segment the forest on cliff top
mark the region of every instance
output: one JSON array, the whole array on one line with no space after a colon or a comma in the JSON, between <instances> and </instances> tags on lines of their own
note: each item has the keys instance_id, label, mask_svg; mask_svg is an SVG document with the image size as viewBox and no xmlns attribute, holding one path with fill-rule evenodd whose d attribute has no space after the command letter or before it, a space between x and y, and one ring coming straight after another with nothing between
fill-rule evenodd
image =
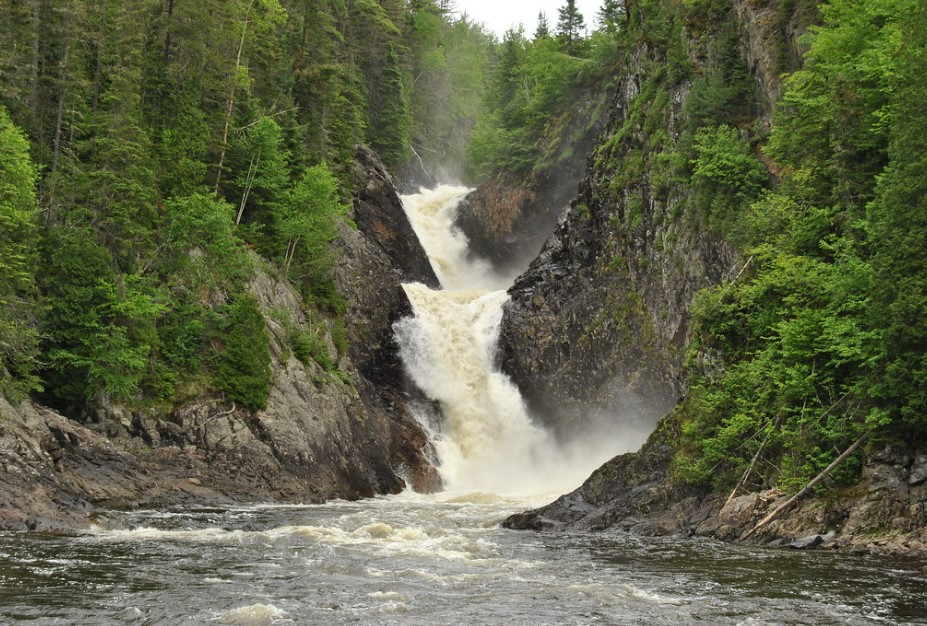
<instances>
[{"instance_id":1,"label":"forest on cliff top","mask_svg":"<svg viewBox=\"0 0 927 626\"><path fill-rule=\"evenodd\" d=\"M927 430L927 116L927 4L922 0L750 0L778 11L785 86L770 128L757 124L756 80L746 68L735 3L728 0L605 0L597 16L580 16L570 0L532 34L511 30L500 41L442 0L11 0L0 4L0 389L8 398L34 397L85 421L101 401L168 409L209 389L254 410L263 407L270 384L268 344L260 311L245 289L257 255L268 259L301 291L307 311L338 338L343 302L332 285L329 243L348 211L355 144L370 145L393 172L417 182L452 177L474 184L503 172L524 175L550 166L551 145L567 141L564 119L584 89L608 89L642 45L658 52L633 109L616 124L647 137L647 153L625 147L620 132L596 151L595 167L610 168L617 199L623 186L646 175L656 188L683 194L700 227L736 245L745 262L735 280L701 293L692 308L695 321L685 384L690 394L680 411L678 472L685 480L729 487L750 468L751 480L794 489L860 437L907 442L922 441ZM294 331L293 353L336 371L338 359L314 331ZM789 67L786 18L798 12L812 25L800 41L801 63ZM712 32L711 60L696 64L686 46L707 31ZM685 119L681 135L667 136L664 122L671 111ZM685 103L670 103L667 94L680 85L688 87ZM857 473L851 461L837 478L851 483Z\"/></svg>"}]
</instances>

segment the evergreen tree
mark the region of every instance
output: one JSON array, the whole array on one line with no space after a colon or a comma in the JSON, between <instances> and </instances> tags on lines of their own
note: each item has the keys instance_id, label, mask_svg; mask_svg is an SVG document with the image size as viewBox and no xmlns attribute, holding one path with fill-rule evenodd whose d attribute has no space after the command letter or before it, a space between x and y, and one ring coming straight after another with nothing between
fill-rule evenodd
<instances>
[{"instance_id":1,"label":"evergreen tree","mask_svg":"<svg viewBox=\"0 0 927 626\"><path fill-rule=\"evenodd\" d=\"M538 21L536 30L533 39L535 41L550 38L551 34L547 17L545 13L542 10L538 15Z\"/></svg>"},{"instance_id":2,"label":"evergreen tree","mask_svg":"<svg viewBox=\"0 0 927 626\"><path fill-rule=\"evenodd\" d=\"M901 49L891 108L892 127L889 148L890 165L879 179L876 198L869 207L875 275L871 312L879 337L880 357L873 391L885 415L905 437L923 437L927 426L927 306L927 154L924 150L924 139L927 135L927 112L923 106L927 93L924 77L927 70L927 6L920 2L911 17L904 24L904 45Z\"/></svg>"},{"instance_id":3,"label":"evergreen tree","mask_svg":"<svg viewBox=\"0 0 927 626\"><path fill-rule=\"evenodd\" d=\"M597 19L601 30L611 34L617 31L625 13L624 0L603 0L603 3L598 12Z\"/></svg>"},{"instance_id":4,"label":"evergreen tree","mask_svg":"<svg viewBox=\"0 0 927 626\"><path fill-rule=\"evenodd\" d=\"M585 22L582 15L577 8L575 0L566 0L566 4L558 10L557 37L564 51L573 55L577 55L581 52L585 27Z\"/></svg>"},{"instance_id":5,"label":"evergreen tree","mask_svg":"<svg viewBox=\"0 0 927 626\"><path fill-rule=\"evenodd\" d=\"M333 3L329 0L308 0L301 2L287 2L287 10L291 17L288 23L289 47L292 51L292 95L298 121L305 140L305 161L309 164L327 160L339 167L350 162L356 144L363 140L364 114L365 105L359 69L353 64L348 44L343 33L339 28ZM302 160L297 153L296 161Z\"/></svg>"},{"instance_id":6,"label":"evergreen tree","mask_svg":"<svg viewBox=\"0 0 927 626\"><path fill-rule=\"evenodd\" d=\"M379 87L377 104L370 107L370 124L368 128L368 139L372 148L378 152L385 164L393 168L405 162L410 151L409 137L410 133L409 102L406 96L404 76L396 46L390 42L384 60L384 74Z\"/></svg>"},{"instance_id":7,"label":"evergreen tree","mask_svg":"<svg viewBox=\"0 0 927 626\"><path fill-rule=\"evenodd\" d=\"M228 316L224 330L224 350L220 353L214 376L217 387L224 392L228 400L252 409L265 409L270 391L271 381L269 340L264 319L257 301L250 295L241 295L229 306Z\"/></svg>"},{"instance_id":8,"label":"evergreen tree","mask_svg":"<svg viewBox=\"0 0 927 626\"><path fill-rule=\"evenodd\" d=\"M37 314L35 279L38 236L36 225L38 209L35 191L38 173L29 156L29 146L25 136L12 122L4 109L0 107L0 178L0 393L12 393L16 395L37 385L32 371L36 368Z\"/></svg>"}]
</instances>

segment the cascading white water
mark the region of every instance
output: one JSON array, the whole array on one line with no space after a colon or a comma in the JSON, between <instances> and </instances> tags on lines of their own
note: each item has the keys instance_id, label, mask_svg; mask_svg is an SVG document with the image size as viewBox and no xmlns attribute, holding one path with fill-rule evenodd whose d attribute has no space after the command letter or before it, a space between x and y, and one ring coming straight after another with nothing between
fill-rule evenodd
<instances>
[{"instance_id":1,"label":"cascading white water","mask_svg":"<svg viewBox=\"0 0 927 626\"><path fill-rule=\"evenodd\" d=\"M448 491L530 495L560 494L576 487L596 466L619 451L619 442L577 450L562 449L545 430L532 423L516 385L494 367L494 354L508 288L514 277L498 276L486 262L468 258L467 239L453 224L458 205L470 190L462 187L444 186L403 197L404 208L444 289L436 291L418 283L404 285L416 315L396 323L395 330L401 358L410 376L429 397L439 403L444 420L434 442L439 454L440 470Z\"/></svg>"}]
</instances>

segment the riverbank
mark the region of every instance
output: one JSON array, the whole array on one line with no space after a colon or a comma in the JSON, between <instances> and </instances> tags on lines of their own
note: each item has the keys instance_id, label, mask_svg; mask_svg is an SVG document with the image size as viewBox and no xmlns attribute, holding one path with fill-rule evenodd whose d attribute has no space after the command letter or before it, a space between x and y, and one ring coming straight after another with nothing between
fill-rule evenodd
<instances>
[{"instance_id":1,"label":"riverbank","mask_svg":"<svg viewBox=\"0 0 927 626\"><path fill-rule=\"evenodd\" d=\"M777 548L837 550L842 552L896 555L927 560L927 452L872 445L866 452L859 482L850 487L826 490L802 499L764 527L747 536L766 517L789 499L788 493L775 489L734 495L688 486L674 479L672 465L674 450L671 423L667 418L639 452L618 456L597 469L580 488L541 508L513 515L502 524L507 528L525 530L580 531L622 530L645 536L696 536Z\"/></svg>"}]
</instances>

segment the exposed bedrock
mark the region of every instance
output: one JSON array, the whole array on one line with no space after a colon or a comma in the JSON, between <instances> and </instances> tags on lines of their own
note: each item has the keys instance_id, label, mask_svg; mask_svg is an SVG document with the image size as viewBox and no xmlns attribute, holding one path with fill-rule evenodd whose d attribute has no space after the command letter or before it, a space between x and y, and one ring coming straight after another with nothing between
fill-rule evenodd
<instances>
[{"instance_id":1,"label":"exposed bedrock","mask_svg":"<svg viewBox=\"0 0 927 626\"><path fill-rule=\"evenodd\" d=\"M498 357L504 370L520 388L533 414L565 434L586 429L595 422L621 423L647 432L685 393L681 372L691 333L690 307L698 290L734 278L744 265L738 250L708 226L689 200L691 188L669 185L661 162L683 136L687 122L686 103L694 78L656 83L654 68L666 65L665 51L642 43L624 59L598 125L600 132L581 154L586 155L576 195L538 256L511 289L503 321ZM755 119L758 127L768 127L781 87L780 72L795 65L800 57L798 38L810 18L805 15L781 14L775 3L739 2L735 4L740 53L756 87ZM687 33L686 51L695 74L710 74L719 62L712 48L712 37L699 32ZM503 231L518 213L497 210L474 212L487 232ZM505 249L505 241L478 235L476 244ZM484 194L505 196L489 188ZM525 195L515 188L515 201ZM629 10L646 11L635 4Z\"/></svg>"}]
</instances>

